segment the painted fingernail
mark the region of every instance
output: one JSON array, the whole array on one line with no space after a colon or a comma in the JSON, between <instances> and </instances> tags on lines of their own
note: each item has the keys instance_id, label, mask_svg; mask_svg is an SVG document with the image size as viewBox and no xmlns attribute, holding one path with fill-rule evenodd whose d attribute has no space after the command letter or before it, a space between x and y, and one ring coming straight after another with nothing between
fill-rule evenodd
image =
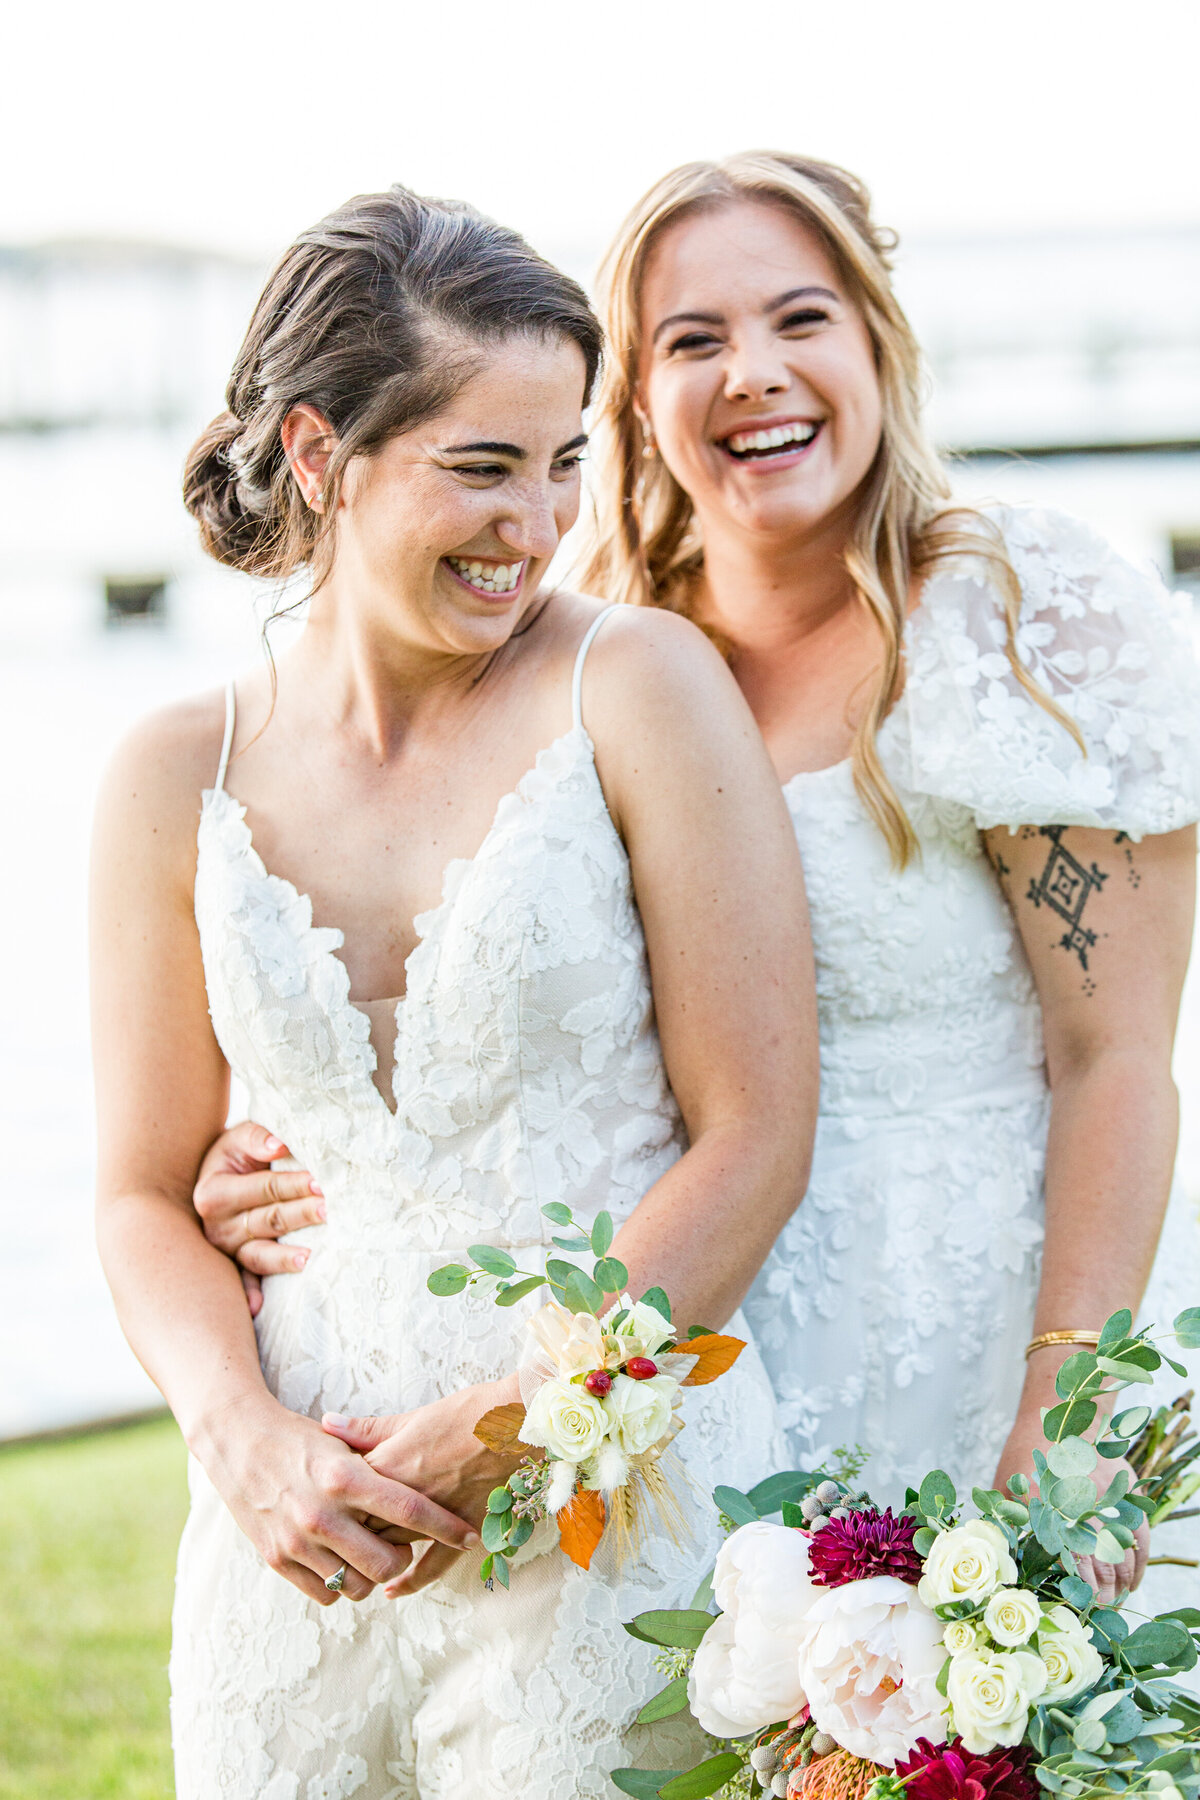
<instances>
[{"instance_id":1,"label":"painted fingernail","mask_svg":"<svg viewBox=\"0 0 1200 1800\"><path fill-rule=\"evenodd\" d=\"M273 1154L277 1152L283 1147L282 1140L270 1134L266 1139L265 1144L265 1148Z\"/></svg>"},{"instance_id":2,"label":"painted fingernail","mask_svg":"<svg viewBox=\"0 0 1200 1800\"><path fill-rule=\"evenodd\" d=\"M323 1202L315 1209L317 1217L324 1222L327 1217L327 1211L326 1206Z\"/></svg>"},{"instance_id":3,"label":"painted fingernail","mask_svg":"<svg viewBox=\"0 0 1200 1800\"><path fill-rule=\"evenodd\" d=\"M303 1250L295 1253L292 1258L293 1266L296 1270L301 1270L305 1267L309 1253Z\"/></svg>"},{"instance_id":4,"label":"painted fingernail","mask_svg":"<svg viewBox=\"0 0 1200 1800\"><path fill-rule=\"evenodd\" d=\"M464 1547L471 1550L483 1548L482 1539L477 1533L472 1532L468 1534L464 1540Z\"/></svg>"}]
</instances>

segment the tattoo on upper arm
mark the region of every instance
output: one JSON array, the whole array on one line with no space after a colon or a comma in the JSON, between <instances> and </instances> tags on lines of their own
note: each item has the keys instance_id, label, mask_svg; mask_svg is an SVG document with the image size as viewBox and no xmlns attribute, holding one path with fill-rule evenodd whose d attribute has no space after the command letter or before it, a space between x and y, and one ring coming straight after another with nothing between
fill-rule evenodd
<instances>
[{"instance_id":1,"label":"tattoo on upper arm","mask_svg":"<svg viewBox=\"0 0 1200 1800\"><path fill-rule=\"evenodd\" d=\"M1096 933L1083 925L1083 915L1090 897L1101 890L1109 875L1093 862L1086 868L1061 842L1065 826L1040 827L1041 835L1052 840L1052 848L1040 876L1031 882L1026 897L1037 907L1047 906L1067 924L1067 930L1059 941L1060 947L1076 955L1084 971L1088 970L1088 953L1097 943Z\"/></svg>"}]
</instances>

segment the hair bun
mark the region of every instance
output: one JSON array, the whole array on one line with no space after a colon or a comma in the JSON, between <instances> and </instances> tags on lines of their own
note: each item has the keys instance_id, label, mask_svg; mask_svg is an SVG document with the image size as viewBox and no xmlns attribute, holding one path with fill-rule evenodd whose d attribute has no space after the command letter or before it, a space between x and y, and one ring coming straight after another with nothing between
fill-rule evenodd
<instances>
[{"instance_id":1,"label":"hair bun","mask_svg":"<svg viewBox=\"0 0 1200 1800\"><path fill-rule=\"evenodd\" d=\"M248 573L268 573L269 553L265 540L263 513L247 505L245 487L239 476L233 449L243 429L242 422L228 410L213 420L196 441L188 455L183 478L184 505L197 520L205 550L219 562Z\"/></svg>"}]
</instances>

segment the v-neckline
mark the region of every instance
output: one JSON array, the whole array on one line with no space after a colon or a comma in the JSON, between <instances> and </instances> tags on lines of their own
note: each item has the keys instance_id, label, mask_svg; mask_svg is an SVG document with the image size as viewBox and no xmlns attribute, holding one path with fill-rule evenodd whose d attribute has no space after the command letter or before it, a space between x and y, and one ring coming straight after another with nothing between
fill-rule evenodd
<instances>
[{"instance_id":1,"label":"v-neckline","mask_svg":"<svg viewBox=\"0 0 1200 1800\"><path fill-rule=\"evenodd\" d=\"M370 1035L370 1018L350 997L350 972L340 952L345 948L345 935L340 927L315 924L312 897L285 877L271 873L256 847L245 807L224 785L203 790L201 823L213 804L224 803L228 815L240 826L246 856L259 876L282 890L291 904L305 910L304 924L295 937L316 941L316 954L334 975L333 1000L351 1027L349 1035L361 1054L367 1087L392 1120L398 1116L400 1103L396 1085L401 1066L401 1039L415 978L423 972L423 964L432 961L443 925L455 903L466 875L480 863L513 803L524 800L527 789L550 759L576 739L586 749L589 766L594 769L594 744L582 723L575 724L538 752L533 763L497 803L490 825L473 856L450 858L442 871L439 902L411 919L416 941L404 961L405 989L395 1002L391 1105L374 1078L380 1063Z\"/></svg>"}]
</instances>

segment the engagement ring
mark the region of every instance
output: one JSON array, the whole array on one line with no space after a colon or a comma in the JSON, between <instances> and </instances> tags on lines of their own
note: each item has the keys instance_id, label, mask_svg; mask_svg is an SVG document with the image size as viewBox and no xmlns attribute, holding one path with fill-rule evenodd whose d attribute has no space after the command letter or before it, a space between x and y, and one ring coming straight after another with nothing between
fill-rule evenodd
<instances>
[{"instance_id":1,"label":"engagement ring","mask_svg":"<svg viewBox=\"0 0 1200 1800\"><path fill-rule=\"evenodd\" d=\"M336 1595L343 1591L347 1572L347 1566L344 1562L331 1576L325 1579L324 1584L329 1591Z\"/></svg>"}]
</instances>

